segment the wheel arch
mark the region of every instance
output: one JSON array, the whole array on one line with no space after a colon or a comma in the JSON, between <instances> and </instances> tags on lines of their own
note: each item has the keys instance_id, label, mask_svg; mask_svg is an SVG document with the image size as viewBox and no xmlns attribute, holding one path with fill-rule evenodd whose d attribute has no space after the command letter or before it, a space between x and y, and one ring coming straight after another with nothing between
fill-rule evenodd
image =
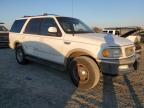
<instances>
[{"instance_id":1,"label":"wheel arch","mask_svg":"<svg viewBox=\"0 0 144 108\"><path fill-rule=\"evenodd\" d=\"M83 49L75 49L73 50L72 50L66 54L65 61L64 59L64 64L67 70L68 68L68 63L71 62L72 59L76 57L82 56L86 56L90 58L95 61L95 62L98 66L99 67L97 60L97 58L94 58L94 53L93 55L90 51Z\"/></svg>"},{"instance_id":2,"label":"wheel arch","mask_svg":"<svg viewBox=\"0 0 144 108\"><path fill-rule=\"evenodd\" d=\"M18 45L22 44L18 41L14 42L14 50Z\"/></svg>"}]
</instances>

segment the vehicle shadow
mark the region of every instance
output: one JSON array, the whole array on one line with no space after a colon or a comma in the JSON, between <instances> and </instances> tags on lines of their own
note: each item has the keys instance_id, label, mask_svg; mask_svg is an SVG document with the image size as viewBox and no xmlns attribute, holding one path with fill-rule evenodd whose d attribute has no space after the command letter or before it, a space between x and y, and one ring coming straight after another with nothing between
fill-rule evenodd
<instances>
[{"instance_id":1,"label":"vehicle shadow","mask_svg":"<svg viewBox=\"0 0 144 108\"><path fill-rule=\"evenodd\" d=\"M108 75L103 75L103 92L102 96L103 94L102 103L102 108L120 108L118 107L123 106L124 102L128 107L128 103L130 108L131 105L131 107L138 108L142 108L144 107L141 101L140 102L140 97L138 97L138 96L135 89L134 88L131 83L128 77L128 74L123 74L121 77L125 80L123 80L125 85L117 83L118 81L116 81L120 79L118 77L120 76L115 77L107 76ZM123 86L125 89L126 87L128 91L126 95L127 95L130 94L129 95L132 98L127 100L127 96L126 97L125 94L126 93L123 93ZM123 96L121 97L126 98L125 103L123 100L120 104L120 100L122 100L117 96L122 95L122 92L123 94ZM120 93L119 90L121 89L122 89ZM123 81L120 81L120 83L121 82ZM129 103L130 101L130 105ZM117 86L119 87L116 87Z\"/></svg>"},{"instance_id":2,"label":"vehicle shadow","mask_svg":"<svg viewBox=\"0 0 144 108\"><path fill-rule=\"evenodd\" d=\"M128 77L126 76L128 75L124 75L124 79L129 90L130 94L132 98L136 108L143 108L144 107L141 102L134 89L133 86L132 86L130 81Z\"/></svg>"},{"instance_id":3,"label":"vehicle shadow","mask_svg":"<svg viewBox=\"0 0 144 108\"><path fill-rule=\"evenodd\" d=\"M103 75L103 92L102 96L103 94L103 99L101 100L103 100L102 104L102 108L118 108L117 97L116 99L116 94L113 83L113 78L111 76Z\"/></svg>"},{"instance_id":4,"label":"vehicle shadow","mask_svg":"<svg viewBox=\"0 0 144 108\"><path fill-rule=\"evenodd\" d=\"M130 83L130 85L127 83L130 81L123 81L127 84L125 85L117 84L116 86L115 82L111 76L105 76L107 75L103 76L103 80L102 84L100 84L93 89L93 90L83 92L85 91L83 91L75 90L72 95L70 99L68 101L66 105L66 108L72 108L69 106L77 107L100 108L117 108L124 107L143 108L143 105L136 93L136 92ZM128 94L126 94L123 90L124 88L128 88ZM119 95L119 90L121 91ZM129 98L127 97L128 95L129 97ZM117 85L117 90L116 88ZM122 92L121 90L122 88ZM120 94L120 98L119 96Z\"/></svg>"},{"instance_id":5,"label":"vehicle shadow","mask_svg":"<svg viewBox=\"0 0 144 108\"><path fill-rule=\"evenodd\" d=\"M16 62L15 58L14 51L7 49L3 49L1 50L0 51L0 99L0 108L12 108L10 107L17 108L23 108L21 107L28 108L55 108L55 107L59 108L63 108L69 99L76 89L76 88L72 83L69 76L68 77L68 72L64 71L61 70L62 67L57 67L57 65L53 63L45 62L41 62L37 61L38 63L34 62L30 62L29 65L18 65ZM46 44L29 41L27 44L30 42L32 44L40 44L40 48L47 47L51 47ZM61 53L53 48L51 48L51 49L59 58L64 57ZM48 53L48 52L42 51L46 58L49 54L52 58L56 57L53 55ZM41 50L34 49L30 51L32 51L37 54L42 53Z\"/></svg>"}]
</instances>

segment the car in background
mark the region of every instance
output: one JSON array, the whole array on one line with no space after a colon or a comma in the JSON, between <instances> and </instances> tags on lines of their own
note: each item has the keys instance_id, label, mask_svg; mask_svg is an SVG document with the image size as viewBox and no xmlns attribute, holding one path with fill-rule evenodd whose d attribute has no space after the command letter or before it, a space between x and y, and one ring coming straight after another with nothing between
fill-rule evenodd
<instances>
[{"instance_id":1,"label":"car in background","mask_svg":"<svg viewBox=\"0 0 144 108\"><path fill-rule=\"evenodd\" d=\"M132 30L122 35L121 36L121 37L126 38L133 41L135 45L135 49L137 54L137 59L140 59L141 54L142 50L140 43L141 40L140 29L135 29L133 30Z\"/></svg>"},{"instance_id":2,"label":"car in background","mask_svg":"<svg viewBox=\"0 0 144 108\"><path fill-rule=\"evenodd\" d=\"M110 28L106 28L102 31L105 33L109 33L120 37L123 37L130 40L135 43L136 43L140 42L141 38L141 36L139 35L141 28L139 27L108 27Z\"/></svg>"},{"instance_id":3,"label":"car in background","mask_svg":"<svg viewBox=\"0 0 144 108\"><path fill-rule=\"evenodd\" d=\"M4 23L0 23L0 48L4 47L8 47L9 45L9 31L4 25Z\"/></svg>"},{"instance_id":4,"label":"car in background","mask_svg":"<svg viewBox=\"0 0 144 108\"><path fill-rule=\"evenodd\" d=\"M120 37L123 37L128 39L134 42L135 44L140 42L141 41L140 30L141 29L136 28L138 29L135 29L131 30L126 33L121 35Z\"/></svg>"},{"instance_id":5,"label":"car in background","mask_svg":"<svg viewBox=\"0 0 144 108\"><path fill-rule=\"evenodd\" d=\"M115 30L103 30L103 33L107 33L112 34L118 36L119 36L119 31Z\"/></svg>"}]
</instances>

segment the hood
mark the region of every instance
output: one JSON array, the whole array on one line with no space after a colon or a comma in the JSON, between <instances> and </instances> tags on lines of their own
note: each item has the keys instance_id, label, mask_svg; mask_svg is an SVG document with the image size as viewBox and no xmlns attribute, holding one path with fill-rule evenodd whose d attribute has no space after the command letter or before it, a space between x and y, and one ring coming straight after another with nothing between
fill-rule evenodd
<instances>
[{"instance_id":1,"label":"hood","mask_svg":"<svg viewBox=\"0 0 144 108\"><path fill-rule=\"evenodd\" d=\"M111 34L96 33L87 33L85 34L75 34L73 39L75 39L72 41L76 41L85 43L98 45L107 44L109 46L124 46L131 45L134 43L129 40L121 37L111 35Z\"/></svg>"}]
</instances>

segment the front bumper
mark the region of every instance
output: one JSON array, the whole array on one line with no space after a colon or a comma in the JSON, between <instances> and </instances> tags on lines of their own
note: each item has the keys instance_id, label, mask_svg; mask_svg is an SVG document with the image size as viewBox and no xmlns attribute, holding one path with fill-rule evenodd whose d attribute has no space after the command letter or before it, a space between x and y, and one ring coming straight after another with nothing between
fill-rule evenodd
<instances>
[{"instance_id":1,"label":"front bumper","mask_svg":"<svg viewBox=\"0 0 144 108\"><path fill-rule=\"evenodd\" d=\"M137 60L135 56L132 56L134 57L130 57L125 59L118 60L120 59L103 59L99 62L99 66L101 70L104 74L115 75L116 75L120 72L125 71L131 71L137 69L138 65L139 65L139 61Z\"/></svg>"}]
</instances>

